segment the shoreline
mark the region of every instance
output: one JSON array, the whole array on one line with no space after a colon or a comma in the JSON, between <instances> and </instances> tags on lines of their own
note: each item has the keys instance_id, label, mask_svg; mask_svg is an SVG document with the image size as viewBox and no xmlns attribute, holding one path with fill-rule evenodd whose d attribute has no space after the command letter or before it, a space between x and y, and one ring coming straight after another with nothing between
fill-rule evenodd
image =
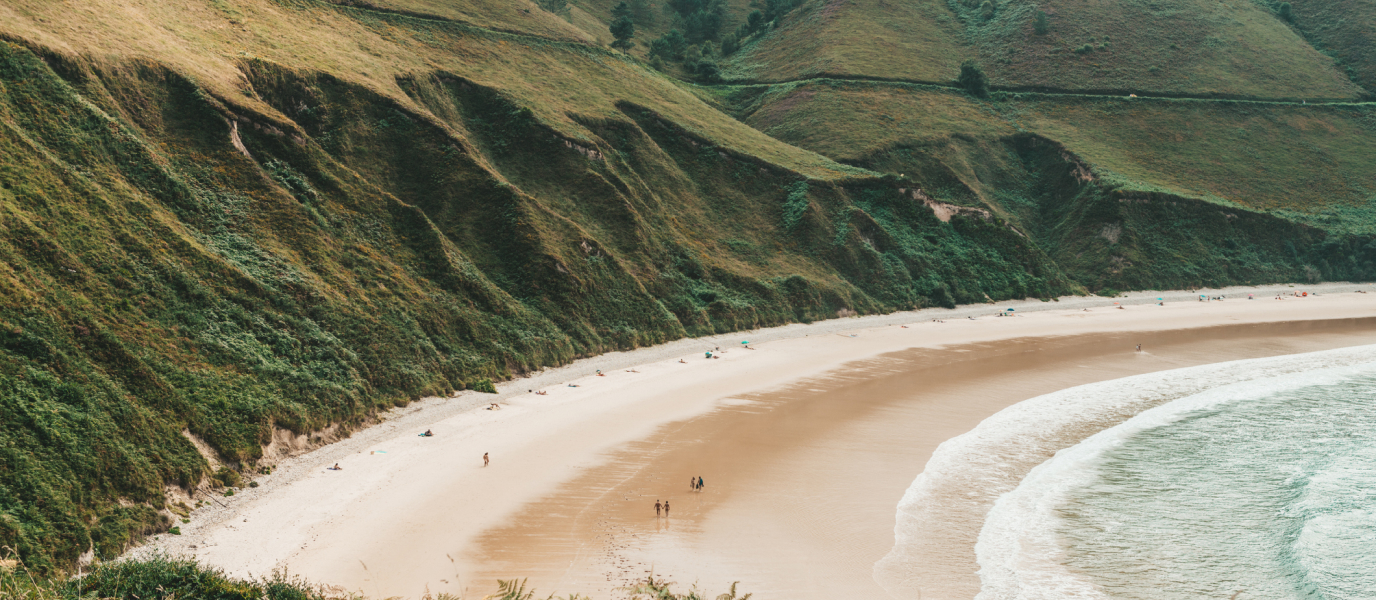
<instances>
[{"instance_id":1,"label":"shoreline","mask_svg":"<svg viewBox=\"0 0 1376 600\"><path fill-rule=\"evenodd\" d=\"M1071 297L1053 301L1008 302L833 320L675 341L658 346L597 356L499 384L499 395L464 393L455 398L429 398L383 414L379 422L348 438L282 462L273 474L259 478L259 488L240 490L233 498L215 498L225 506L198 509L180 537L165 536L126 555L136 557L159 551L193 556L237 574L267 575L272 568L286 564L296 575L373 595L421 596L420 586L408 586L389 573L418 569L446 575L427 582L429 591L458 591L478 582L451 576L466 559L474 541L507 524L520 509L557 491L562 483L603 466L607 456L626 444L650 437L666 424L684 422L719 409L724 399L786 386L811 373L907 348L941 346L967 338L1006 339L1006 326L983 332L956 332L939 342L916 337L894 338L894 326L991 314L1010 307L1020 316L1049 311L1064 312L1122 304L1129 307L1165 298L1170 313L1195 313L1206 307L1215 313L1267 304L1287 307L1310 299L1277 303L1272 295L1296 289L1317 291L1321 296L1375 288L1369 284L1325 284L1313 286L1263 286L1201 291L1205 294L1235 296L1222 304L1196 302L1198 292L1137 292L1125 298ZM456 457L450 451L469 442L497 447L496 464L523 463L525 472L478 479L486 471L456 473L450 481L416 481L475 461L479 455ZM386 556L400 556L395 564L384 558L372 566L344 557L352 551L347 538L370 535ZM730 349L721 361L702 361L700 351L746 339L755 344L793 341L786 352ZM490 438L493 433L529 437L539 447L521 463L524 445ZM435 518L454 513L456 504L465 516L434 538ZM339 483L327 480L320 467L337 462L346 466ZM1296 307L1290 320L1321 320L1335 317ZM1086 330L1115 331L1103 311L1094 311L1096 323ZM834 336L836 341L856 335L844 348L804 338ZM441 425L438 439L417 439L413 433ZM424 565L415 565L414 548L431 544ZM1154 323L1151 327L1165 329L1199 326L1182 322ZM565 429L581 418L589 428L573 436ZM578 390L550 387L588 378ZM490 401L507 404L501 411L481 411ZM551 388L550 396L533 396L526 389ZM336 569L358 571L363 573L331 578ZM568 593L578 590L542 585L541 590ZM357 522L364 517L380 521L362 529ZM507 576L523 576L518 565L511 564ZM674 364L679 356L692 361L687 369ZM614 377L590 379L598 368ZM390 454L364 454L385 445ZM998 320L1002 324L1022 324L1024 319ZM1257 300L1244 304L1248 292L1258 294ZM396 515L423 515L426 519L401 518ZM492 590L472 588L469 593L485 594ZM623 376L630 367L644 372ZM910 482L921 468L905 474ZM1137 315L1132 310L1112 315Z\"/></svg>"}]
</instances>

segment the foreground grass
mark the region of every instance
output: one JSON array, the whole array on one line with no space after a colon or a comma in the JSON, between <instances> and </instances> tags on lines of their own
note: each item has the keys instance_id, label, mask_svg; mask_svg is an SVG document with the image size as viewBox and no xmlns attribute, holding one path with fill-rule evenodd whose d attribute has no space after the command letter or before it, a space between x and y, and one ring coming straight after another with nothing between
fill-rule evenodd
<instances>
[{"instance_id":1,"label":"foreground grass","mask_svg":"<svg viewBox=\"0 0 1376 600\"><path fill-rule=\"evenodd\" d=\"M155 558L145 561L129 561L104 564L78 578L54 579L37 577L16 560L0 561L0 598L11 600L365 600L362 596L334 588L320 586L276 572L270 577L254 580L233 579L218 569L205 567L186 559ZM632 600L707 600L713 596L704 595L695 588L683 593L673 592L671 583L651 576L627 590ZM538 598L556 599L555 595L537 596L533 589L528 589L525 580L500 581L497 592L482 597L491 600L534 600ZM715 596L715 600L747 600L751 594L738 596L734 582L727 593ZM442 593L432 596L427 594L424 600L461 600L461 596ZM577 595L563 597L569 600L584 598Z\"/></svg>"}]
</instances>

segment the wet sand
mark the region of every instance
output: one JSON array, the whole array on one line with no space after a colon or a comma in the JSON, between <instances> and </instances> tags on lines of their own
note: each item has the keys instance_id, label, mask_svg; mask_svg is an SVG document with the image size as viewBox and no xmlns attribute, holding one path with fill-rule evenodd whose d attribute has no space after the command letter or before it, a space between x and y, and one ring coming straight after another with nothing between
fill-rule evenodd
<instances>
[{"instance_id":1,"label":"wet sand","mask_svg":"<svg viewBox=\"0 0 1376 600\"><path fill-rule=\"evenodd\" d=\"M939 324L914 315L906 328L895 325L837 333L836 321L746 350L734 346L721 359L705 360L701 352L570 380L576 387L546 384L547 395L510 396L498 411L469 410L426 421L422 410L296 460L284 470L299 472L237 498L212 519L195 516L181 538L151 547L186 552L236 574L266 574L273 568L375 597L417 597L426 591L482 596L495 590L495 580L526 576L538 591L615 598L617 589L651 571L716 595L736 580L757 598L887 597L873 580L873 564L892 548L896 505L937 445L1014 402L1066 387L1161 369L1370 343L1376 339L1376 295L1347 293L1304 299L1193 303L1020 313L1020 318L951 319ZM979 523L952 523L952 546L938 553L952 593L973 595L973 551L958 532L978 530ZM654 518L655 499L671 500L671 517ZM705 491L689 491L688 477L703 476ZM482 452L492 452L493 464L483 468ZM415 436L433 427L434 439ZM345 470L325 471L335 461Z\"/></svg>"}]
</instances>

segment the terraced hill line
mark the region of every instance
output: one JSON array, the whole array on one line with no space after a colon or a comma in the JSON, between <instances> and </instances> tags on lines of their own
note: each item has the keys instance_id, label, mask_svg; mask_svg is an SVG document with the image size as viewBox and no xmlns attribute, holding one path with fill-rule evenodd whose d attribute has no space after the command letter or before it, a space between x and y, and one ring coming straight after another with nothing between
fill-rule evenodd
<instances>
[{"instance_id":1,"label":"terraced hill line","mask_svg":"<svg viewBox=\"0 0 1376 600\"><path fill-rule=\"evenodd\" d=\"M1041 87L1020 87L990 86L990 91L1046 98L1066 97L1071 98L1106 98L1147 100L1193 101L1227 103L1244 103L1270 105L1375 106L1376 101L1354 101L1345 99L1327 98L1271 99L1259 97L1187 94L1125 90L1092 90L1082 91L1060 90ZM796 84L825 83L882 84L923 87L928 89L961 90L955 83L949 82L900 79L878 77L821 75L812 77L778 80L737 80L714 84L707 84L687 82L700 87L713 88L763 86L778 86Z\"/></svg>"}]
</instances>

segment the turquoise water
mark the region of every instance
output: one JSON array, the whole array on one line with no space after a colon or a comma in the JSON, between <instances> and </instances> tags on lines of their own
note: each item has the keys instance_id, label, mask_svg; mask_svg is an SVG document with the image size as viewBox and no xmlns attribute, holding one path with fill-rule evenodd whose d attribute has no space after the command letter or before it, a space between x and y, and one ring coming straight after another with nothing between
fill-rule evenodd
<instances>
[{"instance_id":1,"label":"turquoise water","mask_svg":"<svg viewBox=\"0 0 1376 600\"><path fill-rule=\"evenodd\" d=\"M1316 600L1376 599L1376 345L1180 369L1073 388L1027 401L1005 418L988 420L971 434L996 441L982 454L1014 458L1019 448L1039 444L1057 450L1002 491L985 514L976 549L981 585L977 600L1153 599Z\"/></svg>"},{"instance_id":2,"label":"turquoise water","mask_svg":"<svg viewBox=\"0 0 1376 600\"><path fill-rule=\"evenodd\" d=\"M1299 386L1272 392L1253 390L1209 407L1190 410L1170 422L1131 433L1097 456L1094 478L1067 491L1056 511L1064 565L1107 597L1158 600L1180 598L1355 599L1376 597L1376 374L1367 369L1339 374L1297 374L1275 387Z\"/></svg>"}]
</instances>

